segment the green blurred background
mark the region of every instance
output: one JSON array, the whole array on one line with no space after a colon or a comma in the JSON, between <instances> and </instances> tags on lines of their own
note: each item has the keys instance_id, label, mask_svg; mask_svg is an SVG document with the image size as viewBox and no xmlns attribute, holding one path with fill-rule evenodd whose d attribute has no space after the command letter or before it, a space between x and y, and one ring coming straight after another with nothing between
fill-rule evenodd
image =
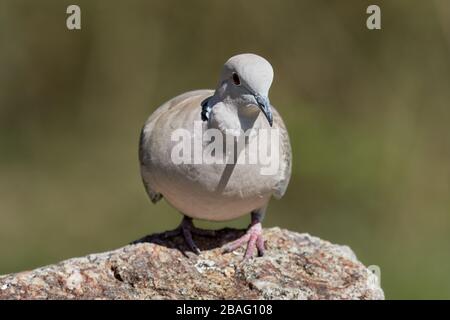
<instances>
[{"instance_id":1,"label":"green blurred background","mask_svg":"<svg viewBox=\"0 0 450 320\"><path fill-rule=\"evenodd\" d=\"M237 53L254 52L267 58L275 68L275 78L270 99L283 115L289 129L294 155L293 174L288 192L281 201L272 201L265 222L265 227L278 226L312 234L336 243L348 244L366 265L377 264L381 269L381 281L387 298L450 298L450 1L397 0L393 1L248 1L46 1L0 0L0 274L24 270L79 255L116 248L146 234L174 228L180 221L179 214L163 202L156 206L149 202L140 179L137 156L137 143L141 126L153 110L169 98L192 89L215 87L220 68L229 57ZM365 25L367 5L379 4L382 11L382 31L368 31ZM75 3L82 7L82 31L66 30L66 7ZM226 224L197 223L203 227L247 226L246 217Z\"/></svg>"}]
</instances>

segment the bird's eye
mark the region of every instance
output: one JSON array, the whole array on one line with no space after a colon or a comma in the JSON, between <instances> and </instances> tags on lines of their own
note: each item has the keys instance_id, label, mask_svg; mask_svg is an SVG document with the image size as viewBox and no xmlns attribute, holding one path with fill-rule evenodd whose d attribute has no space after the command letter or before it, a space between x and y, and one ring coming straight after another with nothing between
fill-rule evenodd
<instances>
[{"instance_id":1,"label":"bird's eye","mask_svg":"<svg viewBox=\"0 0 450 320\"><path fill-rule=\"evenodd\" d=\"M240 79L237 73L233 73L232 76L233 81L235 85L239 86L241 83Z\"/></svg>"}]
</instances>

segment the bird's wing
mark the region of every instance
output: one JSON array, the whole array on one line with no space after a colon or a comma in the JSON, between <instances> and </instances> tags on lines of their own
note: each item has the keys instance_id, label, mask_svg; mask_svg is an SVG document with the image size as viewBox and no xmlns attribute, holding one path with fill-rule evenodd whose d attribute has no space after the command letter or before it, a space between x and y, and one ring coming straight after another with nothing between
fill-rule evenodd
<instances>
[{"instance_id":1,"label":"bird's wing","mask_svg":"<svg viewBox=\"0 0 450 320\"><path fill-rule=\"evenodd\" d=\"M275 198L280 199L285 193L290 180L291 175L292 159L292 154L290 142L287 130L283 120L277 110L272 106L274 118L274 124L275 122L280 130L280 141L281 139L280 148L280 166L278 176L278 181L275 187L274 194Z\"/></svg>"},{"instance_id":2,"label":"bird's wing","mask_svg":"<svg viewBox=\"0 0 450 320\"><path fill-rule=\"evenodd\" d=\"M190 91L175 97L162 105L149 117L141 131L139 145L139 157L142 180L148 194L152 202L155 203L162 199L163 195L156 190L151 184L149 177L152 173L148 171L149 164L152 155L152 151L148 144L149 139L151 138L152 132L159 118L168 111L178 106L182 103L186 102L186 100L191 99L195 97L202 96L206 97L210 96L213 92L212 90L198 90L194 91ZM201 115L202 109L199 104L198 114Z\"/></svg>"},{"instance_id":3,"label":"bird's wing","mask_svg":"<svg viewBox=\"0 0 450 320\"><path fill-rule=\"evenodd\" d=\"M139 145L139 158L141 170L141 175L143 183L152 203L156 203L163 198L162 194L153 190L145 177L144 173L147 161L150 159L150 154L149 150L145 150L144 144L145 139L145 135L144 132L145 126L143 127L141 131Z\"/></svg>"}]
</instances>

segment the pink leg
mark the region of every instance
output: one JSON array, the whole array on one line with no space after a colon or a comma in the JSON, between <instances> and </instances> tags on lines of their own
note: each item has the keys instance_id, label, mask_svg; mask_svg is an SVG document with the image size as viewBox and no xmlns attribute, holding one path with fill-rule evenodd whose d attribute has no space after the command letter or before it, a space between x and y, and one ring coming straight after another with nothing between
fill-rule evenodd
<instances>
[{"instance_id":1,"label":"pink leg","mask_svg":"<svg viewBox=\"0 0 450 320\"><path fill-rule=\"evenodd\" d=\"M245 244L247 245L244 260L246 260L253 257L256 249L259 256L263 256L265 248L264 243L262 232L262 226L261 221L264 214L256 213L252 213L252 222L249 227L245 235L227 245L224 250L224 252L231 252L237 249Z\"/></svg>"}]
</instances>

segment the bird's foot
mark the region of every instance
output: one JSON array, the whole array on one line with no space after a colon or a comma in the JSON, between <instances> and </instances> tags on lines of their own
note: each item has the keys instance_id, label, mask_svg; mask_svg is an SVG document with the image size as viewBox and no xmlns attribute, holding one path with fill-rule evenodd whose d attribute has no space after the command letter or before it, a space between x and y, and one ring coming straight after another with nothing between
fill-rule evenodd
<instances>
[{"instance_id":1,"label":"bird's foot","mask_svg":"<svg viewBox=\"0 0 450 320\"><path fill-rule=\"evenodd\" d=\"M182 221L179 227L173 230L164 232L161 236L167 238L181 235L184 239L190 250L197 254L200 254L200 250L193 240L192 234L200 236L208 237L212 237L216 235L215 230L206 230L195 227L193 223L191 218L185 216Z\"/></svg>"},{"instance_id":2,"label":"bird's foot","mask_svg":"<svg viewBox=\"0 0 450 320\"><path fill-rule=\"evenodd\" d=\"M244 260L246 260L253 257L256 249L259 256L263 256L265 248L264 241L262 233L262 225L259 221L250 226L245 235L234 241L225 246L224 253L232 252L245 244L247 245Z\"/></svg>"}]
</instances>

